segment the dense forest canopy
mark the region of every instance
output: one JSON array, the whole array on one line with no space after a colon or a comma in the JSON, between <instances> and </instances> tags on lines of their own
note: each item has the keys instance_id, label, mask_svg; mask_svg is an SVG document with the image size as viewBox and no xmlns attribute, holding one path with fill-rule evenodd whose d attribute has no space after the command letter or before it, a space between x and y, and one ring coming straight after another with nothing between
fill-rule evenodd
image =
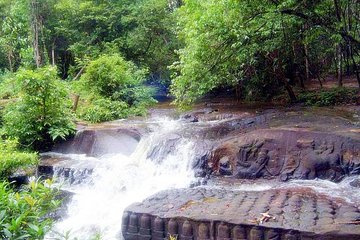
<instances>
[{"instance_id":1,"label":"dense forest canopy","mask_svg":"<svg viewBox=\"0 0 360 240\"><path fill-rule=\"evenodd\" d=\"M296 86L304 88L310 78L320 78L324 75L337 73L340 87L342 83L342 73L350 74L355 73L360 84L358 72L359 54L359 11L360 4L356 1L235 1L229 0L211 1L201 1L189 0L178 10L178 36L185 46L179 50L179 61L172 65L178 72L173 81L172 89L179 102L192 101L207 92L221 85L237 87L241 94L257 98L269 98L283 88L288 92L291 100L295 101L296 97L292 88Z\"/></svg>"},{"instance_id":2,"label":"dense forest canopy","mask_svg":"<svg viewBox=\"0 0 360 240\"><path fill-rule=\"evenodd\" d=\"M289 94L291 100L295 101L294 85L304 88L310 78L317 78L321 81L323 75L335 74L341 87L343 74L355 74L360 84L359 69L359 2L354 0L291 1L239 1L231 0L209 1L129 0L110 1L72 0L15 0L0 0L0 11L0 68L4 71L16 72L20 67L33 68L48 64L56 65L61 79L75 80L79 78L90 62L105 54L119 54L139 67L148 70L146 77L149 82L162 84L168 87L172 76L171 89L178 103L190 103L212 90L222 86L233 87L242 98L247 96L251 99L268 99L284 90Z\"/></svg>"}]
</instances>

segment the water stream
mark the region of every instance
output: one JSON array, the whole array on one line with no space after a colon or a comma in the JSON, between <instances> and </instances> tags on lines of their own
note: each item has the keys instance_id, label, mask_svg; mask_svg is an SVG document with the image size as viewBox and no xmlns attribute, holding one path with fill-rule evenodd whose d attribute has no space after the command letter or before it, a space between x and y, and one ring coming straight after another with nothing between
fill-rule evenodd
<instances>
[{"instance_id":1,"label":"water stream","mask_svg":"<svg viewBox=\"0 0 360 240\"><path fill-rule=\"evenodd\" d=\"M99 234L103 240L120 239L121 220L123 209L132 203L143 199L161 190L175 188L188 187L195 178L191 167L191 161L194 154L194 144L191 139L182 138L170 149L160 149L168 147L164 142L176 133L181 132L182 122L164 118L153 122L150 126L151 130L149 134L141 139L134 152L129 156L122 154L109 154L96 158L73 154L55 154L55 155L69 158L80 166L90 164L94 171L79 184L71 184L63 183L61 188L75 193L68 207L66 218L56 224L52 232L46 238L53 239L60 235L69 235L71 240L76 238L83 240L90 239ZM149 157L155 148L164 154ZM75 173L73 178L84 175ZM55 172L55 176L60 175Z\"/></svg>"},{"instance_id":2,"label":"water stream","mask_svg":"<svg viewBox=\"0 0 360 240\"><path fill-rule=\"evenodd\" d=\"M196 138L196 134L191 134L195 127L204 129L221 121L202 122L191 124L178 120L163 117L148 120L145 124L149 131L144 135L131 154L106 154L99 157L88 157L84 155L72 154L48 153L50 155L68 159L67 162L72 162L72 166L79 170L72 173L71 182L69 182L69 177L63 178L62 166L55 167L58 184L65 190L75 193L67 207L66 217L56 223L51 233L47 235L46 239L59 239L59 236L71 236L66 239L90 240L99 235L106 240L121 239L121 220L123 210L132 203L141 201L147 197L159 191L167 189L188 187L196 181L192 167L193 161L198 154L200 142ZM346 178L342 183L334 183L329 181L317 180L306 181L300 180L284 183L268 181L244 182L231 185L210 181L206 187L217 188L229 188L233 191L241 190L252 191L261 191L273 188L294 188L303 187L310 188L320 193L327 194L333 197L338 197L355 204L360 202L360 193L348 184L357 177ZM93 172L83 172L88 168L92 168Z\"/></svg>"}]
</instances>

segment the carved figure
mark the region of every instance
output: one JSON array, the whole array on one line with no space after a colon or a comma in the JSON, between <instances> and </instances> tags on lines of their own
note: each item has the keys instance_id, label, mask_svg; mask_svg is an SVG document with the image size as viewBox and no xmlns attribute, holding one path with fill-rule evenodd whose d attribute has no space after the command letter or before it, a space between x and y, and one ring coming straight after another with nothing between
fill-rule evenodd
<instances>
[{"instance_id":1,"label":"carved figure","mask_svg":"<svg viewBox=\"0 0 360 240\"><path fill-rule=\"evenodd\" d=\"M261 177L261 171L263 170L269 159L268 152L270 152L266 149L261 149L255 161L249 163L249 167L244 169L245 168L240 168L237 173L236 176L236 177L241 178L256 178ZM240 163L242 162L240 162L239 166L243 166L245 165Z\"/></svg>"},{"instance_id":2,"label":"carved figure","mask_svg":"<svg viewBox=\"0 0 360 240\"><path fill-rule=\"evenodd\" d=\"M316 178L319 171L332 170L333 174L332 175L332 179L336 177L336 173L344 173L341 167L341 156L334 152L334 145L327 145L324 141L316 151L314 143L312 146L305 149L301 148L300 161L299 168L295 171L294 176L295 178L306 179L312 179Z\"/></svg>"}]
</instances>

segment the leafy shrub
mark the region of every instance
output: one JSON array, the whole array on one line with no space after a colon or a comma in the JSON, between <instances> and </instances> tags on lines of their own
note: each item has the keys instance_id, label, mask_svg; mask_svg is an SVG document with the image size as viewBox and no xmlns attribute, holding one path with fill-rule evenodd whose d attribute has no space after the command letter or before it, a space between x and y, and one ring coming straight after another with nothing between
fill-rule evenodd
<instances>
[{"instance_id":1,"label":"leafy shrub","mask_svg":"<svg viewBox=\"0 0 360 240\"><path fill-rule=\"evenodd\" d=\"M17 145L18 145L17 141L13 140L1 140L0 138L0 179L5 179L9 176L19 168L23 168L27 167L32 166L38 163L38 158L36 153L21 152L17 151Z\"/></svg>"},{"instance_id":2,"label":"leafy shrub","mask_svg":"<svg viewBox=\"0 0 360 240\"><path fill-rule=\"evenodd\" d=\"M104 55L97 59L90 62L80 80L73 85L76 92L80 94L81 98L85 99L85 104L80 107L79 114L82 119L93 122L97 122L113 120L126 117L130 115L142 115L146 112L146 108L156 102L152 97L152 92L151 88L144 86L143 83L145 79L146 71L142 69L137 68L132 62L126 61L118 54L112 55Z\"/></svg>"},{"instance_id":3,"label":"leafy shrub","mask_svg":"<svg viewBox=\"0 0 360 240\"><path fill-rule=\"evenodd\" d=\"M109 99L103 98L99 98L101 99L94 100L90 105L86 107L86 111L83 111L83 113L81 116L84 120L92 122L99 122L108 121L125 117L127 117L129 113L128 106L125 102L117 101L112 101Z\"/></svg>"},{"instance_id":4,"label":"leafy shrub","mask_svg":"<svg viewBox=\"0 0 360 240\"><path fill-rule=\"evenodd\" d=\"M309 106L328 106L348 103L352 103L356 102L357 98L358 98L356 89L338 88L332 88L334 89L322 90L320 91L303 93L299 95L299 100Z\"/></svg>"},{"instance_id":5,"label":"leafy shrub","mask_svg":"<svg viewBox=\"0 0 360 240\"><path fill-rule=\"evenodd\" d=\"M16 80L21 89L18 95L18 100L15 102L6 106L3 118L5 131L10 137L18 138L20 143L37 150L46 149L50 147L54 141L66 138L75 132L75 125L72 121L72 117L70 108L72 103L68 97L68 92L63 83L57 77L56 69L52 67L45 67L35 70L21 70L16 75Z\"/></svg>"},{"instance_id":6,"label":"leafy shrub","mask_svg":"<svg viewBox=\"0 0 360 240\"><path fill-rule=\"evenodd\" d=\"M0 74L0 99L8 99L14 97L19 91L19 86L20 85L16 84L15 75L15 73L9 72L5 72L2 74Z\"/></svg>"},{"instance_id":7,"label":"leafy shrub","mask_svg":"<svg viewBox=\"0 0 360 240\"><path fill-rule=\"evenodd\" d=\"M53 190L43 184L33 181L20 192L16 192L10 188L9 184L5 182L0 182L0 239L43 239L46 232L50 229L52 221L46 217L47 214L59 206L59 201L55 201L54 199L57 193ZM49 185L51 182L47 180L46 185Z\"/></svg>"},{"instance_id":8,"label":"leafy shrub","mask_svg":"<svg viewBox=\"0 0 360 240\"><path fill-rule=\"evenodd\" d=\"M86 69L86 72L82 76L80 81L86 88L99 95L105 97L115 98L115 96L120 100L127 93L126 89L130 89L135 86L139 86L145 78L146 71L137 68L133 63L126 61L119 55L115 54L116 55L104 55L93 61L91 61Z\"/></svg>"}]
</instances>

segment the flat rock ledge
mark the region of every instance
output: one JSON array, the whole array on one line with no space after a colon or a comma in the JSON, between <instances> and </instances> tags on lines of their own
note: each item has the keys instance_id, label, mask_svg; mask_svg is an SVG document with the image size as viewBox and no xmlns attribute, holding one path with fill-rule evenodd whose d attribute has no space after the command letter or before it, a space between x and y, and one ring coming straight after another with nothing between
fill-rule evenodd
<instances>
[{"instance_id":1,"label":"flat rock ledge","mask_svg":"<svg viewBox=\"0 0 360 240\"><path fill-rule=\"evenodd\" d=\"M154 195L139 203L132 204L123 212L122 231L125 240L146 239L168 239L170 235L182 240L199 239L215 239L228 240L232 239L245 240L296 240L319 239L323 240L360 239L360 212L358 207L341 199L333 198L326 195L317 193L309 188L288 189L284 188L261 191L238 191L201 187L188 189L167 190Z\"/></svg>"}]
</instances>

